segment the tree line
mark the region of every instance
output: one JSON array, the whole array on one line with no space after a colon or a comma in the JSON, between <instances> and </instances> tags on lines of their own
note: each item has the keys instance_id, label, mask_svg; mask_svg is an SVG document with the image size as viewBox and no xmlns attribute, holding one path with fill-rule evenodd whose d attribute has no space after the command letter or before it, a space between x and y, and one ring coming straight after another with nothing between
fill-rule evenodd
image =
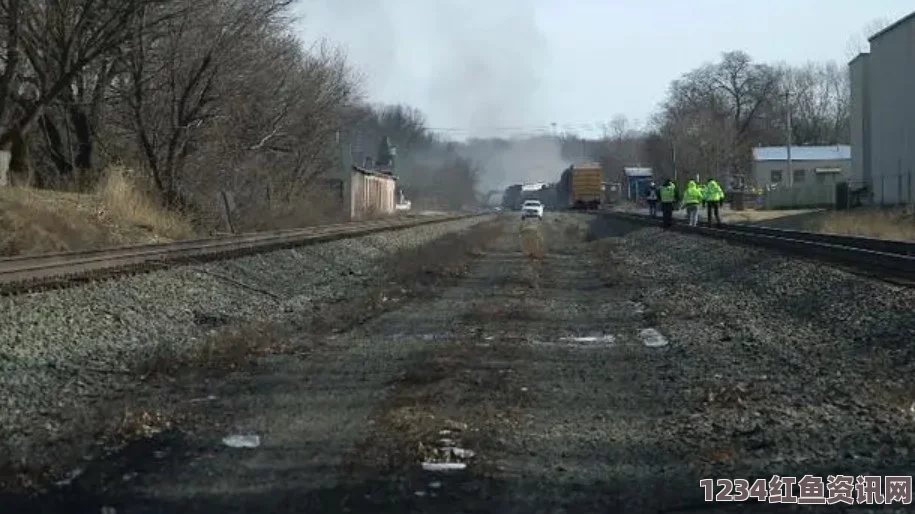
<instances>
[{"instance_id":1,"label":"tree line","mask_svg":"<svg viewBox=\"0 0 915 514\"><path fill-rule=\"evenodd\" d=\"M754 146L782 146L787 144L789 110L791 119L790 136L793 145L827 145L848 144L850 137L850 82L846 69L833 62L811 63L796 67L755 62L745 51L731 51L723 54L720 60L700 67L685 74L670 85L668 94L646 134L642 134L644 160L663 175L673 176L674 165L681 176L705 176L745 178Z\"/></svg>"},{"instance_id":2,"label":"tree line","mask_svg":"<svg viewBox=\"0 0 915 514\"><path fill-rule=\"evenodd\" d=\"M686 73L672 82L657 111L643 127L619 114L604 125L602 137L586 138L572 134L531 137L511 144L518 147L539 146L543 155L555 154L562 163L553 165L557 175L567 163L586 159L601 162L609 180L625 181L623 167L640 166L652 168L656 177L693 176L714 177L726 184L745 180L751 164L753 146L783 146L788 143L788 110L791 114L791 140L793 145L827 145L848 144L850 139L850 84L847 69L834 62L812 62L799 66L755 62L745 51L724 52L717 61L708 63Z\"/></svg>"},{"instance_id":3,"label":"tree line","mask_svg":"<svg viewBox=\"0 0 915 514\"><path fill-rule=\"evenodd\" d=\"M7 183L54 189L91 190L107 167L118 163L138 173L165 207L199 213L209 209L217 190L233 193L237 203L251 214L291 212L321 197L315 193L331 171L339 169L348 135L360 134L369 139L386 135L398 142L405 188L419 196L429 194L450 205L471 200L462 196L473 190L474 168L429 133L419 112L407 107L367 106L361 92L364 79L348 63L343 53L326 41L306 47L296 34L291 8L294 0L0 0L0 147L8 158L3 170Z\"/></svg>"}]
</instances>

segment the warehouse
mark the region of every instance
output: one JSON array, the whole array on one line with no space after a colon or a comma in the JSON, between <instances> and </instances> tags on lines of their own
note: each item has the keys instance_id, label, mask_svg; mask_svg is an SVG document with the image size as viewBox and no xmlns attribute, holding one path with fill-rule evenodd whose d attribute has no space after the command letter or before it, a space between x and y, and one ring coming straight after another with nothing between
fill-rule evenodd
<instances>
[{"instance_id":1,"label":"warehouse","mask_svg":"<svg viewBox=\"0 0 915 514\"><path fill-rule=\"evenodd\" d=\"M915 115L915 12L869 38L871 52L861 54L849 63L851 79L851 121L853 180L866 186L873 202L882 205L892 205L914 202L915 194L915 126L912 122Z\"/></svg>"}]
</instances>

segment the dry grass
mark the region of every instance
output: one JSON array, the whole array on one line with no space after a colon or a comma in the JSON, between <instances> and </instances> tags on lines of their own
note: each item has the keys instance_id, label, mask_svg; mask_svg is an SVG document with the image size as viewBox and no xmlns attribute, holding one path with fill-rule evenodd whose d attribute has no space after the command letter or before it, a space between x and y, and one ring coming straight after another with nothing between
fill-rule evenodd
<instances>
[{"instance_id":1,"label":"dry grass","mask_svg":"<svg viewBox=\"0 0 915 514\"><path fill-rule=\"evenodd\" d=\"M818 221L812 224L811 229L826 233L862 236L895 240L915 241L915 216L911 213L900 210L861 210L859 211L836 211L827 213Z\"/></svg>"},{"instance_id":2,"label":"dry grass","mask_svg":"<svg viewBox=\"0 0 915 514\"><path fill-rule=\"evenodd\" d=\"M129 170L122 167L112 167L106 173L98 188L98 194L106 212L100 213L102 217L108 216L113 220L147 230L163 238L174 240L185 239L193 234L192 226L185 218L160 206L138 179L130 177Z\"/></svg>"},{"instance_id":3,"label":"dry grass","mask_svg":"<svg viewBox=\"0 0 915 514\"><path fill-rule=\"evenodd\" d=\"M723 222L728 223L749 223L772 220L794 216L799 216L813 213L819 211L815 209L781 210L761 210L749 209L742 211L737 211L729 209L722 209L720 215ZM704 220L705 211L700 209L700 213Z\"/></svg>"},{"instance_id":4,"label":"dry grass","mask_svg":"<svg viewBox=\"0 0 915 514\"><path fill-rule=\"evenodd\" d=\"M255 204L246 208L242 200L239 211L233 214L233 222L237 231L262 231L286 229L348 221L343 205L334 196L333 191L318 188L310 193L293 199L288 202L277 202L270 206Z\"/></svg>"},{"instance_id":5,"label":"dry grass","mask_svg":"<svg viewBox=\"0 0 915 514\"><path fill-rule=\"evenodd\" d=\"M540 227L532 223L522 223L520 233L520 240L522 253L527 257L533 259L544 259L546 252L546 247L543 235Z\"/></svg>"},{"instance_id":6,"label":"dry grass","mask_svg":"<svg viewBox=\"0 0 915 514\"><path fill-rule=\"evenodd\" d=\"M112 168L95 193L85 194L33 189L24 187L0 188L0 255L21 255L100 248L131 244L162 242L192 236L191 224L179 216L159 207L137 182L130 180L124 168Z\"/></svg>"}]
</instances>

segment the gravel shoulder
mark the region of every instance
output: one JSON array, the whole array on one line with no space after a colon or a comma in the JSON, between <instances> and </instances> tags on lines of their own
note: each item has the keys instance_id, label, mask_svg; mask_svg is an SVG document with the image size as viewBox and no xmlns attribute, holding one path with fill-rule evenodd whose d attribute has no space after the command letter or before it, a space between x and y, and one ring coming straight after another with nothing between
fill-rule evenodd
<instances>
[{"instance_id":1,"label":"gravel shoulder","mask_svg":"<svg viewBox=\"0 0 915 514\"><path fill-rule=\"evenodd\" d=\"M915 339L915 292L766 251L584 215L549 213L543 222L506 222L504 233L474 253L475 261L419 296L350 329L288 345L283 353L262 357L256 370L245 370L209 383L194 379L183 390L186 398L202 398L194 430L170 431L109 462L108 472L88 475L61 500L93 512L106 505L122 513L187 512L570 512L805 511L805 506L748 502L716 504L704 503L700 479L815 475L913 475L910 449L915 441L915 386L910 342ZM218 438L230 433L258 433L263 439L258 449L225 449ZM436 471L445 463L465 469L448 472ZM881 507L880 512L905 512L904 508Z\"/></svg>"},{"instance_id":2,"label":"gravel shoulder","mask_svg":"<svg viewBox=\"0 0 915 514\"><path fill-rule=\"evenodd\" d=\"M58 462L75 461L85 456L96 458L121 441L170 427L173 422L166 413L146 407L146 392L157 389L158 375L176 365L210 361L215 357L239 358L245 355L225 355L227 349L245 353L250 347L282 342L275 331L314 330L316 325L334 324L347 301L374 297L378 304L394 260L401 259L412 251L446 235L467 230L482 219L466 219L200 265L178 267L71 288L5 298L7 315L0 329L0 439L5 443L0 456L0 481L5 489L58 478Z\"/></svg>"}]
</instances>

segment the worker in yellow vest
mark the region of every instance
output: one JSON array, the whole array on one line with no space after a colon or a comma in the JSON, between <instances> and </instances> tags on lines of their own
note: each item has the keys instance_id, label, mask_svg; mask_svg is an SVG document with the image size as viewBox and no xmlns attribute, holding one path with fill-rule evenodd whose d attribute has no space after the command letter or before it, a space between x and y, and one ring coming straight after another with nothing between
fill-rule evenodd
<instances>
[{"instance_id":1,"label":"worker in yellow vest","mask_svg":"<svg viewBox=\"0 0 915 514\"><path fill-rule=\"evenodd\" d=\"M679 195L675 184L670 179L666 179L660 189L660 194L659 192L662 215L662 225L666 228L672 227L673 221L673 211Z\"/></svg>"},{"instance_id":2,"label":"worker in yellow vest","mask_svg":"<svg viewBox=\"0 0 915 514\"><path fill-rule=\"evenodd\" d=\"M704 197L707 213L708 226L711 227L713 212L716 222L716 227L721 228L721 222L719 209L724 200L725 196L723 189L714 179L710 178L705 187L705 193Z\"/></svg>"},{"instance_id":3,"label":"worker in yellow vest","mask_svg":"<svg viewBox=\"0 0 915 514\"><path fill-rule=\"evenodd\" d=\"M702 192L695 181L689 180L686 189L683 194L682 201L683 207L686 208L688 224L691 226L698 226L699 207L703 199Z\"/></svg>"}]
</instances>

